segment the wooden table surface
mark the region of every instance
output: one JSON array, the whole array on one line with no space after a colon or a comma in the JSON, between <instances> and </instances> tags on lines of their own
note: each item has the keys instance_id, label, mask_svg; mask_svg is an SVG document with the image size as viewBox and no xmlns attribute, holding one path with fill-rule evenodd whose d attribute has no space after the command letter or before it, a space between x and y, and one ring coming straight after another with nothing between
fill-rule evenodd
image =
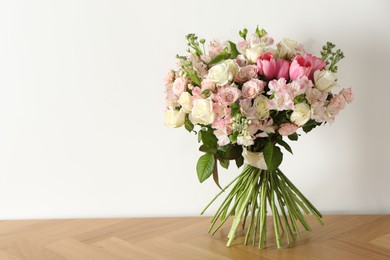
<instances>
[{"instance_id":1,"label":"wooden table surface","mask_svg":"<svg viewBox=\"0 0 390 260\"><path fill-rule=\"evenodd\" d=\"M212 237L207 232L210 218L204 217L172 218L93 219L39 220L0 221L0 260L19 260L30 259L43 260L70 259L74 260L129 259L333 259L390 259L390 215L333 215L324 217L325 225L321 226L309 217L313 232L302 232L302 238L289 247L285 247L279 250L276 249L272 235L272 224L269 218L269 234L266 250L258 251L256 247L242 245L242 237L238 237L231 248L226 247L226 236L229 230L229 226L225 226Z\"/></svg>"}]
</instances>

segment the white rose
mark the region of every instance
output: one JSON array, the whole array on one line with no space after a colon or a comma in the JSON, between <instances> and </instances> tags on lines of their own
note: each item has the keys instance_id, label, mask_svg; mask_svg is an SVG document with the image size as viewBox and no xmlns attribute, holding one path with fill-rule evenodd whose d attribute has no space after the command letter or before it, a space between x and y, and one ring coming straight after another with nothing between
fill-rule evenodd
<instances>
[{"instance_id":1,"label":"white rose","mask_svg":"<svg viewBox=\"0 0 390 260\"><path fill-rule=\"evenodd\" d=\"M263 95L259 95L254 101L253 105L256 109L260 120L263 120L269 117L268 101L269 101L267 97Z\"/></svg>"},{"instance_id":2,"label":"white rose","mask_svg":"<svg viewBox=\"0 0 390 260\"><path fill-rule=\"evenodd\" d=\"M301 126L305 124L310 118L311 114L311 110L308 104L304 103L298 103L300 104L296 104L293 112L290 117L290 121L298 126Z\"/></svg>"},{"instance_id":3,"label":"white rose","mask_svg":"<svg viewBox=\"0 0 390 260\"><path fill-rule=\"evenodd\" d=\"M263 44L258 43L260 44L255 44L250 47L251 48L246 49L245 54L246 58L248 59L250 63L255 64L257 61L258 57L259 57L263 54L265 45Z\"/></svg>"},{"instance_id":4,"label":"white rose","mask_svg":"<svg viewBox=\"0 0 390 260\"><path fill-rule=\"evenodd\" d=\"M332 91L331 90L336 83L337 79L336 75L330 71L326 70L323 70L321 71L318 70L314 72L314 77L315 87L320 90L326 92Z\"/></svg>"},{"instance_id":5,"label":"white rose","mask_svg":"<svg viewBox=\"0 0 390 260\"><path fill-rule=\"evenodd\" d=\"M180 96L178 100L178 102L182 107L183 112L188 113L191 111L191 95L187 92L183 92Z\"/></svg>"},{"instance_id":6,"label":"white rose","mask_svg":"<svg viewBox=\"0 0 390 260\"><path fill-rule=\"evenodd\" d=\"M193 107L191 112L189 116L190 121L194 124L199 124L208 125L212 123L214 119L214 115L212 107L213 104L211 99L195 99L193 103Z\"/></svg>"},{"instance_id":7,"label":"white rose","mask_svg":"<svg viewBox=\"0 0 390 260\"><path fill-rule=\"evenodd\" d=\"M208 80L216 83L221 86L226 85L233 80L235 76L239 69L239 67L235 60L226 60L210 68L208 72L207 78Z\"/></svg>"},{"instance_id":8,"label":"white rose","mask_svg":"<svg viewBox=\"0 0 390 260\"><path fill-rule=\"evenodd\" d=\"M277 46L279 51L279 58L283 58L290 59L295 56L297 51L296 51L299 46L299 44L297 41L286 38L283 39L283 40L279 42Z\"/></svg>"},{"instance_id":9,"label":"white rose","mask_svg":"<svg viewBox=\"0 0 390 260\"><path fill-rule=\"evenodd\" d=\"M265 161L264 156L262 152L251 152L244 148L243 151L242 155L243 155L245 163L249 165L253 166L260 169L267 170L267 166Z\"/></svg>"},{"instance_id":10,"label":"white rose","mask_svg":"<svg viewBox=\"0 0 390 260\"><path fill-rule=\"evenodd\" d=\"M181 110L169 109L165 111L165 125L170 128L175 128L180 127L184 124L185 120L185 113Z\"/></svg>"}]
</instances>

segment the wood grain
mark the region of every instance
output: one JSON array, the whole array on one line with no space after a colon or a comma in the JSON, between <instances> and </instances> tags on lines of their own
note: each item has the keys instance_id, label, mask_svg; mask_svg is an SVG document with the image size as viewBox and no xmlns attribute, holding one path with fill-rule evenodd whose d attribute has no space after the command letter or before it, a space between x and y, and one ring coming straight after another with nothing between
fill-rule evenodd
<instances>
[{"instance_id":1,"label":"wood grain","mask_svg":"<svg viewBox=\"0 0 390 260\"><path fill-rule=\"evenodd\" d=\"M229 226L224 227L212 237L207 232L210 218L204 217L170 218L99 219L36 220L0 221L0 260L42 260L46 259L93 260L162 259L314 259L390 259L390 215L334 215L324 217L325 226L321 226L309 217L314 232L302 232L302 238L289 247L285 247L280 250L275 248L272 232L272 221L268 221L269 234L267 238L267 248L259 252L256 247L242 245L243 240L242 233L235 241L233 246L228 249L225 245Z\"/></svg>"}]
</instances>

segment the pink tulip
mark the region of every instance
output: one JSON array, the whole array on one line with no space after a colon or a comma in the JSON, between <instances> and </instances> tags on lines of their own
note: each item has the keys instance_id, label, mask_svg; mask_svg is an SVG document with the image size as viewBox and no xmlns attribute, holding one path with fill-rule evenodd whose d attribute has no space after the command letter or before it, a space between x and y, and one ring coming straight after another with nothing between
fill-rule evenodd
<instances>
[{"instance_id":1,"label":"pink tulip","mask_svg":"<svg viewBox=\"0 0 390 260\"><path fill-rule=\"evenodd\" d=\"M284 78L287 80L288 80L289 74L290 62L286 60L282 59L280 59L276 61L276 73L275 78L277 79Z\"/></svg>"},{"instance_id":2,"label":"pink tulip","mask_svg":"<svg viewBox=\"0 0 390 260\"><path fill-rule=\"evenodd\" d=\"M289 71L289 75L291 80L294 80L303 76L307 76L308 77L310 73L312 68L312 64L311 61L305 59L304 57L300 56L296 56L293 60L290 67Z\"/></svg>"},{"instance_id":3,"label":"pink tulip","mask_svg":"<svg viewBox=\"0 0 390 260\"><path fill-rule=\"evenodd\" d=\"M316 70L321 70L325 68L326 64L322 59L312 55L313 54L305 54L304 59L311 62L312 66L311 70L308 76L308 78L312 80L313 79L313 75Z\"/></svg>"},{"instance_id":4,"label":"pink tulip","mask_svg":"<svg viewBox=\"0 0 390 260\"><path fill-rule=\"evenodd\" d=\"M258 58L257 63L258 71L259 75L264 75L267 80L272 79L274 78L276 71L276 62L273 56L273 54L272 52L268 52L266 53L265 53Z\"/></svg>"}]
</instances>

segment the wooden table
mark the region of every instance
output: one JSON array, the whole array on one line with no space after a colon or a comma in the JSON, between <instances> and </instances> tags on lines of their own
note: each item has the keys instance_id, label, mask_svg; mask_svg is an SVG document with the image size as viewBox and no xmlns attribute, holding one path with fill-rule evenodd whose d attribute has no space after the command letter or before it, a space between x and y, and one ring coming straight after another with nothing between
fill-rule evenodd
<instances>
[{"instance_id":1,"label":"wooden table","mask_svg":"<svg viewBox=\"0 0 390 260\"><path fill-rule=\"evenodd\" d=\"M205 217L171 218L96 219L36 220L0 221L0 259L14 260L35 259L39 260L48 259L52 260L61 259L93 260L110 259L120 260L125 259L294 259L354 259L390 259L390 215L334 215L324 217L325 226L317 225L314 220L309 218L313 228L313 233L303 232L301 240L297 241L294 245L277 250L272 237L272 222L268 221L270 234L265 251L258 251L256 247L242 245L242 237L238 237L233 246L229 248L225 246L227 234L229 230L228 226L220 230L212 238L207 232L210 219Z\"/></svg>"}]
</instances>

